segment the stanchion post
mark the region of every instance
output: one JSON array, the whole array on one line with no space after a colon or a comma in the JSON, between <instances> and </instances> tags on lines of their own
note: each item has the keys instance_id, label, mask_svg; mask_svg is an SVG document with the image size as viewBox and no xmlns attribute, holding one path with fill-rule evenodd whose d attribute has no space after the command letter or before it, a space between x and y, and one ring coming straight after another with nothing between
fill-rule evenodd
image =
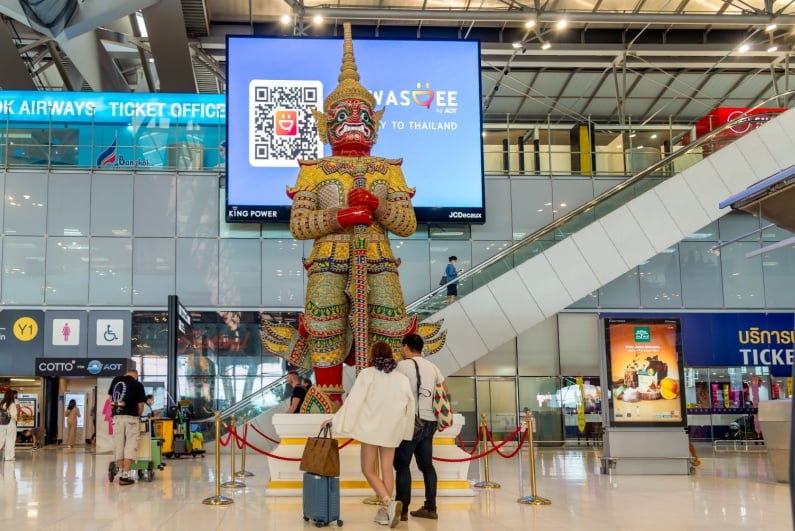
<instances>
[{"instance_id":1,"label":"stanchion post","mask_svg":"<svg viewBox=\"0 0 795 531\"><path fill-rule=\"evenodd\" d=\"M501 485L495 482L490 481L489 459L488 455L484 455L484 481L479 482L474 484L474 487L479 488L500 488ZM481 414L481 433L483 453L485 454L488 450L487 446L488 442L488 430L486 420L486 414Z\"/></svg>"},{"instance_id":2,"label":"stanchion post","mask_svg":"<svg viewBox=\"0 0 795 531\"><path fill-rule=\"evenodd\" d=\"M235 477L249 477L254 475L254 474L246 470L246 455L247 443L246 438L248 422L248 416L246 412L243 416L244 442L243 443L241 461L241 470L235 473Z\"/></svg>"},{"instance_id":3,"label":"stanchion post","mask_svg":"<svg viewBox=\"0 0 795 531\"><path fill-rule=\"evenodd\" d=\"M534 424L532 414L531 412L527 412L527 417L526 421L528 432L529 459L531 490L531 495L518 499L517 501L523 504L540 505L551 505L551 500L541 497L537 495L536 486L535 456L534 445Z\"/></svg>"},{"instance_id":4,"label":"stanchion post","mask_svg":"<svg viewBox=\"0 0 795 531\"><path fill-rule=\"evenodd\" d=\"M216 412L215 417L215 495L204 499L202 503L206 505L227 505L235 503L232 499L220 495L220 470L221 466L220 461L220 452L221 448L220 441L220 414Z\"/></svg>"},{"instance_id":5,"label":"stanchion post","mask_svg":"<svg viewBox=\"0 0 795 531\"><path fill-rule=\"evenodd\" d=\"M235 448L237 444L236 437L236 418L234 414L230 418L230 422L231 428L229 441L230 455L230 480L222 484L223 487L228 488L241 488L246 486L244 483L235 479Z\"/></svg>"}]
</instances>

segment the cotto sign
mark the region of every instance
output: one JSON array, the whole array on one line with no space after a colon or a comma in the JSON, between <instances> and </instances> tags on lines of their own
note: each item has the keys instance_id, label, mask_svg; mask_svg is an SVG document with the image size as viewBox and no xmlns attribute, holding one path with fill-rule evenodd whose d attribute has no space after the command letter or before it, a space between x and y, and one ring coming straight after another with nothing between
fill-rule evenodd
<instances>
[{"instance_id":1,"label":"cotto sign","mask_svg":"<svg viewBox=\"0 0 795 531\"><path fill-rule=\"evenodd\" d=\"M128 358L85 358L75 359L53 358L36 358L35 365L35 376L61 377L78 376L99 376L106 377L122 375L126 372L131 360Z\"/></svg>"}]
</instances>

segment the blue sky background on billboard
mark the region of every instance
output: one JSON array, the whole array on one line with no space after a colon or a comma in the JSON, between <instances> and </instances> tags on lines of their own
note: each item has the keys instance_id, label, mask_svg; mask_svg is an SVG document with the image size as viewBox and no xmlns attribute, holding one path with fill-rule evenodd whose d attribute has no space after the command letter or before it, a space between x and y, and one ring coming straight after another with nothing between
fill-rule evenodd
<instances>
[{"instance_id":1,"label":"blue sky background on billboard","mask_svg":"<svg viewBox=\"0 0 795 531\"><path fill-rule=\"evenodd\" d=\"M372 155L404 159L403 168L408 184L418 189L413 203L422 219L422 208L483 209L483 193L479 46L477 42L457 41L354 40L354 51L362 84L375 95L377 109L386 108L377 143ZM274 207L291 205L284 189L294 184L297 173L297 164L252 164L251 141L256 129L251 116L257 106L249 103L256 80L282 80L294 88L296 81L314 82L310 87L322 86L317 108L322 110L322 101L337 85L342 53L342 39L292 39L228 37L228 148L228 203L230 208L235 205ZM331 150L325 145L324 154L329 155ZM316 138L308 138L310 146Z\"/></svg>"}]
</instances>

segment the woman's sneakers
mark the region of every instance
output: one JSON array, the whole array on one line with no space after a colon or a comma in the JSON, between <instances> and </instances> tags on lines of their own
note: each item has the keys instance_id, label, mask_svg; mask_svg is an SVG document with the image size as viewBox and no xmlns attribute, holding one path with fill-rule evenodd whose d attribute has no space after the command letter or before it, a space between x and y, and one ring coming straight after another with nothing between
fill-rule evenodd
<instances>
[{"instance_id":1,"label":"woman's sneakers","mask_svg":"<svg viewBox=\"0 0 795 531\"><path fill-rule=\"evenodd\" d=\"M388 503L387 508L387 513L389 520L389 524L390 528L395 528L400 521L402 510L403 505L401 501L397 500L393 500Z\"/></svg>"},{"instance_id":2,"label":"woman's sneakers","mask_svg":"<svg viewBox=\"0 0 795 531\"><path fill-rule=\"evenodd\" d=\"M375 517L374 521L381 525L389 525L390 522L386 507L380 507Z\"/></svg>"}]
</instances>

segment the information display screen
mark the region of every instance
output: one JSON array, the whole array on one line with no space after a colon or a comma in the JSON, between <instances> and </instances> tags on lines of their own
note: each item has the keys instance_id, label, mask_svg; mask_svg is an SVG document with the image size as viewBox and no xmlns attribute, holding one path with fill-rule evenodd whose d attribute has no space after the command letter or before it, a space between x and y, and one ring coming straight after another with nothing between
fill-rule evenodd
<instances>
[{"instance_id":1,"label":"information display screen","mask_svg":"<svg viewBox=\"0 0 795 531\"><path fill-rule=\"evenodd\" d=\"M403 160L403 171L408 185L417 189L413 201L419 221L485 223L481 119L480 54L478 41L353 40L354 54L362 85L373 93L377 109L386 108L371 155ZM329 146L321 144L311 109L323 111L323 99L337 87L342 57L343 39L306 39L229 36L227 42L227 220L231 222L287 222L291 202L284 190L295 183L298 170L297 159L314 159L331 154Z\"/></svg>"},{"instance_id":2,"label":"information display screen","mask_svg":"<svg viewBox=\"0 0 795 531\"><path fill-rule=\"evenodd\" d=\"M680 323L678 319L605 319L606 362L610 403L610 426L684 426L683 363Z\"/></svg>"}]
</instances>

